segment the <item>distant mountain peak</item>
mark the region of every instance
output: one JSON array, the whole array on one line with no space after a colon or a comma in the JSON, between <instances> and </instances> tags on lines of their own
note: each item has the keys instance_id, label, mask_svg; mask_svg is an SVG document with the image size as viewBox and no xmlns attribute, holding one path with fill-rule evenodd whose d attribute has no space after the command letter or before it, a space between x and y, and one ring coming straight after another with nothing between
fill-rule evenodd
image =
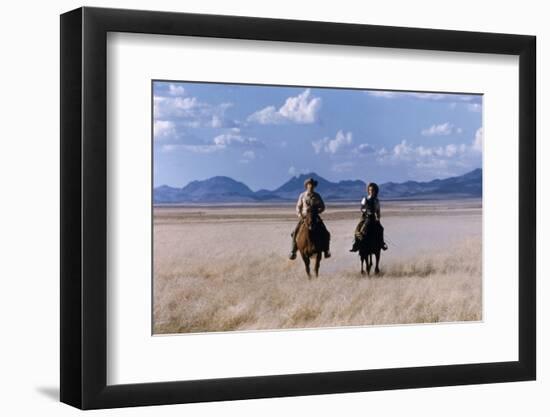
<instances>
[{"instance_id":1,"label":"distant mountain peak","mask_svg":"<svg viewBox=\"0 0 550 417\"><path fill-rule=\"evenodd\" d=\"M317 178L322 178L321 176L314 172L311 172L307 173L303 173L297 176L300 178L304 178L305 179L310 177Z\"/></svg>"},{"instance_id":2,"label":"distant mountain peak","mask_svg":"<svg viewBox=\"0 0 550 417\"><path fill-rule=\"evenodd\" d=\"M304 183L308 178L312 178L318 182L318 188L319 190L333 184L329 181L314 172L302 174L292 177L273 192L294 192L304 189Z\"/></svg>"},{"instance_id":3,"label":"distant mountain peak","mask_svg":"<svg viewBox=\"0 0 550 417\"><path fill-rule=\"evenodd\" d=\"M477 168L462 175L422 182L414 181L408 181L401 183L389 182L380 185L380 194L381 198L395 198L399 199L404 198L446 198L451 197L455 198L466 197L482 197L482 168Z\"/></svg>"},{"instance_id":4,"label":"distant mountain peak","mask_svg":"<svg viewBox=\"0 0 550 417\"><path fill-rule=\"evenodd\" d=\"M312 178L318 181L320 180L324 181L328 181L326 179L314 172L309 172L311 173L303 173L290 177L289 181L293 180L297 181L301 181L303 182L309 178Z\"/></svg>"},{"instance_id":5,"label":"distant mountain peak","mask_svg":"<svg viewBox=\"0 0 550 417\"><path fill-rule=\"evenodd\" d=\"M332 182L313 172L296 175L292 177L278 188L272 191L264 189L254 192L244 183L227 176L217 176L202 180L192 181L180 189L164 185L154 188L154 200L155 204L198 202L209 203L275 201L293 201L304 189L304 181L308 178L314 178L319 183L317 189L323 196L324 200L357 201L364 195L366 182L359 180L344 180L337 182ZM480 197L482 193L482 169L478 168L462 175L423 182L409 180L403 183L387 182L380 185L380 198L385 199L438 198Z\"/></svg>"}]
</instances>

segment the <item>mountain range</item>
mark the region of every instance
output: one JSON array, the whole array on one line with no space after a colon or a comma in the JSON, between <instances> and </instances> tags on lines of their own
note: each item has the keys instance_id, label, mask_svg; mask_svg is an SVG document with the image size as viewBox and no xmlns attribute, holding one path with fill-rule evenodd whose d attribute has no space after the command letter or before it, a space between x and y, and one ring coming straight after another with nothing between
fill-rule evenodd
<instances>
[{"instance_id":1,"label":"mountain range","mask_svg":"<svg viewBox=\"0 0 550 417\"><path fill-rule=\"evenodd\" d=\"M345 180L337 182L332 182L312 172L293 177L279 187L273 190L262 189L254 192L245 184L225 176L216 176L205 180L193 181L182 188L172 187L165 185L154 188L153 193L154 204L203 203L234 203L257 202L277 202L294 201L304 189L304 181L310 176L319 182L316 189L326 201L354 201L362 198L365 193L366 183L360 180ZM380 199L438 199L468 197L482 197L482 169L476 169L463 175L424 182L414 181L409 181L401 183L387 182L380 185Z\"/></svg>"}]
</instances>

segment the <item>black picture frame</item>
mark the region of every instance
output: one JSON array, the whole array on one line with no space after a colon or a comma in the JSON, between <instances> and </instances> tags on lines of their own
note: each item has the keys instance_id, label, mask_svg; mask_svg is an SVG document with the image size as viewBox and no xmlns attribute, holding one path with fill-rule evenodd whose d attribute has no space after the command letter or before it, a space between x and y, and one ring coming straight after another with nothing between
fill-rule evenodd
<instances>
[{"instance_id":1,"label":"black picture frame","mask_svg":"<svg viewBox=\"0 0 550 417\"><path fill-rule=\"evenodd\" d=\"M536 40L533 36L288 20L163 12L94 8L83 7L61 15L61 271L61 352L61 401L82 409L89 409L322 394L532 380L536 378L536 54ZM516 55L519 59L519 271L519 356L517 361L403 368L281 375L118 385L107 385L107 284L107 179L106 42L108 32L121 32L344 45Z\"/></svg>"}]
</instances>

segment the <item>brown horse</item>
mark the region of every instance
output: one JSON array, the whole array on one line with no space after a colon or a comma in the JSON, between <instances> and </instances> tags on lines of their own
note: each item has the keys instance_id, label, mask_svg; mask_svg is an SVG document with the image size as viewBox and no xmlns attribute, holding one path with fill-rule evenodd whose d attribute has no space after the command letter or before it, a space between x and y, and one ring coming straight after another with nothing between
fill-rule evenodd
<instances>
[{"instance_id":1,"label":"brown horse","mask_svg":"<svg viewBox=\"0 0 550 417\"><path fill-rule=\"evenodd\" d=\"M315 255L315 265L314 267L315 275L318 276L322 253L329 250L330 234L321 220L318 215L309 211L303 220L296 237L297 247L304 262L307 275L310 277L310 258Z\"/></svg>"},{"instance_id":2,"label":"brown horse","mask_svg":"<svg viewBox=\"0 0 550 417\"><path fill-rule=\"evenodd\" d=\"M364 263L366 263L366 271L369 276L373 264L372 256L375 255L375 273L377 276L380 272L379 267L380 255L382 247L381 231L379 223L373 222L367 226L366 233L359 243L359 254L361 261L361 275L365 274Z\"/></svg>"}]
</instances>

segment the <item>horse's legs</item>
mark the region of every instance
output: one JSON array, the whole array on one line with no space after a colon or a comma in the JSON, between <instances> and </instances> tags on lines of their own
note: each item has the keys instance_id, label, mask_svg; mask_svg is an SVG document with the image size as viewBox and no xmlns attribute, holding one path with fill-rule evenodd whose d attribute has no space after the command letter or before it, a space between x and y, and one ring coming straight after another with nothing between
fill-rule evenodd
<instances>
[{"instance_id":1,"label":"horse's legs","mask_svg":"<svg viewBox=\"0 0 550 417\"><path fill-rule=\"evenodd\" d=\"M310 259L309 257L302 254L302 258L305 265L305 269L308 276L309 278L310 276Z\"/></svg>"},{"instance_id":2,"label":"horse's legs","mask_svg":"<svg viewBox=\"0 0 550 417\"><path fill-rule=\"evenodd\" d=\"M360 259L361 261L361 275L364 275L365 274L364 267L364 263L365 259L362 255Z\"/></svg>"},{"instance_id":3,"label":"horse's legs","mask_svg":"<svg viewBox=\"0 0 550 417\"><path fill-rule=\"evenodd\" d=\"M367 274L370 275L370 273L372 266L372 254L368 254L366 259L367 267Z\"/></svg>"},{"instance_id":4,"label":"horse's legs","mask_svg":"<svg viewBox=\"0 0 550 417\"><path fill-rule=\"evenodd\" d=\"M380 272L379 267L380 254L380 250L378 250L375 254L376 262L375 269L375 273L377 276Z\"/></svg>"},{"instance_id":5,"label":"horse's legs","mask_svg":"<svg viewBox=\"0 0 550 417\"><path fill-rule=\"evenodd\" d=\"M315 274L317 278L319 274L319 272L320 264L322 255L321 251L316 254L315 265Z\"/></svg>"}]
</instances>

